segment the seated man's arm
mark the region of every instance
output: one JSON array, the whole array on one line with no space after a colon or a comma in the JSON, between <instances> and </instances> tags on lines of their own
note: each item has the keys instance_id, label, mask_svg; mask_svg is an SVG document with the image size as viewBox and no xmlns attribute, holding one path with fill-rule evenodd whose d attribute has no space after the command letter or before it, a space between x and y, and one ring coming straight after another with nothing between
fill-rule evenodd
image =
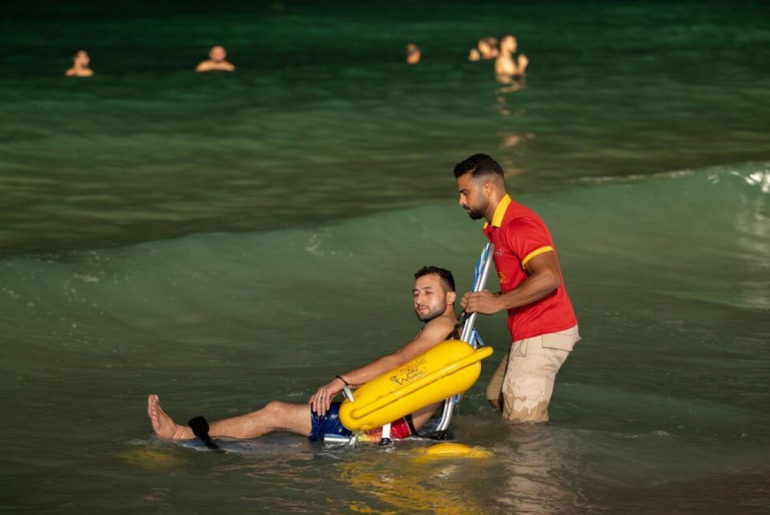
<instances>
[{"instance_id":1,"label":"seated man's arm","mask_svg":"<svg viewBox=\"0 0 770 515\"><path fill-rule=\"evenodd\" d=\"M427 323L421 332L405 346L396 352L376 360L365 366L347 372L341 375L350 385L359 386L414 359L447 338L454 328L453 322L449 318L442 316ZM342 391L345 383L338 378L320 388L310 399L309 403L315 412L323 416L329 408L333 397Z\"/></svg>"}]
</instances>

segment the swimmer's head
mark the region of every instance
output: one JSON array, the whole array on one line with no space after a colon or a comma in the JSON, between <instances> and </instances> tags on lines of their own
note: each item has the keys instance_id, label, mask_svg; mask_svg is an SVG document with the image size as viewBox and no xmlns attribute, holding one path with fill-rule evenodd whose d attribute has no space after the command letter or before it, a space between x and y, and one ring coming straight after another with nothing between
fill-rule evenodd
<instances>
[{"instance_id":1,"label":"swimmer's head","mask_svg":"<svg viewBox=\"0 0 770 515\"><path fill-rule=\"evenodd\" d=\"M90 65L90 58L88 54L85 50L78 50L73 57L73 63L75 67L86 68Z\"/></svg>"},{"instance_id":2,"label":"swimmer's head","mask_svg":"<svg viewBox=\"0 0 770 515\"><path fill-rule=\"evenodd\" d=\"M510 35L505 35L501 37L500 42L500 51L506 51L510 53L515 53L517 49L517 40L515 36L508 34Z\"/></svg>"},{"instance_id":3,"label":"swimmer's head","mask_svg":"<svg viewBox=\"0 0 770 515\"><path fill-rule=\"evenodd\" d=\"M483 57L488 58L496 53L497 49L497 40L492 37L486 37L488 38L483 38L478 41L477 47L480 53Z\"/></svg>"},{"instance_id":4,"label":"swimmer's head","mask_svg":"<svg viewBox=\"0 0 770 515\"><path fill-rule=\"evenodd\" d=\"M418 64L421 58L421 54L420 50L418 46L414 44L408 44L406 47L406 59L407 63L411 65Z\"/></svg>"},{"instance_id":5,"label":"swimmer's head","mask_svg":"<svg viewBox=\"0 0 770 515\"><path fill-rule=\"evenodd\" d=\"M455 166L454 172L457 182L460 206L467 212L472 219L477 220L485 217L491 210L492 199L498 197L500 193L505 191L504 173L500 165L492 158L485 154L475 154Z\"/></svg>"},{"instance_id":6,"label":"swimmer's head","mask_svg":"<svg viewBox=\"0 0 770 515\"><path fill-rule=\"evenodd\" d=\"M222 46L218 45L213 47L210 51L209 56L213 61L217 62L221 62L225 60L227 55L225 48Z\"/></svg>"},{"instance_id":7,"label":"swimmer's head","mask_svg":"<svg viewBox=\"0 0 770 515\"><path fill-rule=\"evenodd\" d=\"M415 312L419 320L427 322L444 314L453 307L456 297L454 277L449 270L433 266L426 266L415 272L415 282L413 290L413 299Z\"/></svg>"}]
</instances>

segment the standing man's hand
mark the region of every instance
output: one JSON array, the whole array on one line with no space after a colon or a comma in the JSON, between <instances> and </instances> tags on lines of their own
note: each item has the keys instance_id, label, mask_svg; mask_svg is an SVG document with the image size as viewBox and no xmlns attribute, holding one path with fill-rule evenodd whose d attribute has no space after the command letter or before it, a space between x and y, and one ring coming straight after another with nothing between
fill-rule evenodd
<instances>
[{"instance_id":1,"label":"standing man's hand","mask_svg":"<svg viewBox=\"0 0 770 515\"><path fill-rule=\"evenodd\" d=\"M311 396L309 403L313 411L320 416L324 416L330 408L332 400L337 394L343 390L344 383L340 379L336 378L333 381L319 388L315 394Z\"/></svg>"},{"instance_id":2,"label":"standing man's hand","mask_svg":"<svg viewBox=\"0 0 770 515\"><path fill-rule=\"evenodd\" d=\"M496 313L502 310L498 293L494 294L486 290L474 293L470 292L466 292L461 299L461 308L467 312L472 313L474 312L487 315Z\"/></svg>"}]
</instances>

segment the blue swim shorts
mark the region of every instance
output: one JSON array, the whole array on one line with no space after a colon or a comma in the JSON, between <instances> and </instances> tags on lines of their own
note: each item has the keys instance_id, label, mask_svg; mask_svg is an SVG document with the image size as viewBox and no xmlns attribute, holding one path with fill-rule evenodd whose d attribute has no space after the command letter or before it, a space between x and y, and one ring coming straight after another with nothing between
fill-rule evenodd
<instances>
[{"instance_id":1,"label":"blue swim shorts","mask_svg":"<svg viewBox=\"0 0 770 515\"><path fill-rule=\"evenodd\" d=\"M324 416L320 416L311 410L311 423L312 427L309 441L322 441L325 435L330 434L342 436L348 436L353 435L351 431L343 426L339 419L339 414L340 402L334 402Z\"/></svg>"}]
</instances>

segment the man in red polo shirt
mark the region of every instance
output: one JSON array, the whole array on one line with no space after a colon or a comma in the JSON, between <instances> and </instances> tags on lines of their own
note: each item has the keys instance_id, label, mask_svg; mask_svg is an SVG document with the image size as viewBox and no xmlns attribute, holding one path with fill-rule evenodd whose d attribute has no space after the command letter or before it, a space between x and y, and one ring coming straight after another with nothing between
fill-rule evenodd
<instances>
[{"instance_id":1,"label":"man in red polo shirt","mask_svg":"<svg viewBox=\"0 0 770 515\"><path fill-rule=\"evenodd\" d=\"M489 155L477 154L456 165L454 170L459 192L459 203L475 221L485 217L484 233L494 245L494 260L500 283L500 294L485 291L464 294L460 305L467 312L491 314L504 310L508 310L508 326L513 344L487 387L487 399L502 412L505 419L515 422L544 422L548 420L548 407L553 391L556 374L580 338L575 314L563 283L561 271L552 239L547 227L540 217L531 210L512 200L506 191L503 170Z\"/></svg>"}]
</instances>

